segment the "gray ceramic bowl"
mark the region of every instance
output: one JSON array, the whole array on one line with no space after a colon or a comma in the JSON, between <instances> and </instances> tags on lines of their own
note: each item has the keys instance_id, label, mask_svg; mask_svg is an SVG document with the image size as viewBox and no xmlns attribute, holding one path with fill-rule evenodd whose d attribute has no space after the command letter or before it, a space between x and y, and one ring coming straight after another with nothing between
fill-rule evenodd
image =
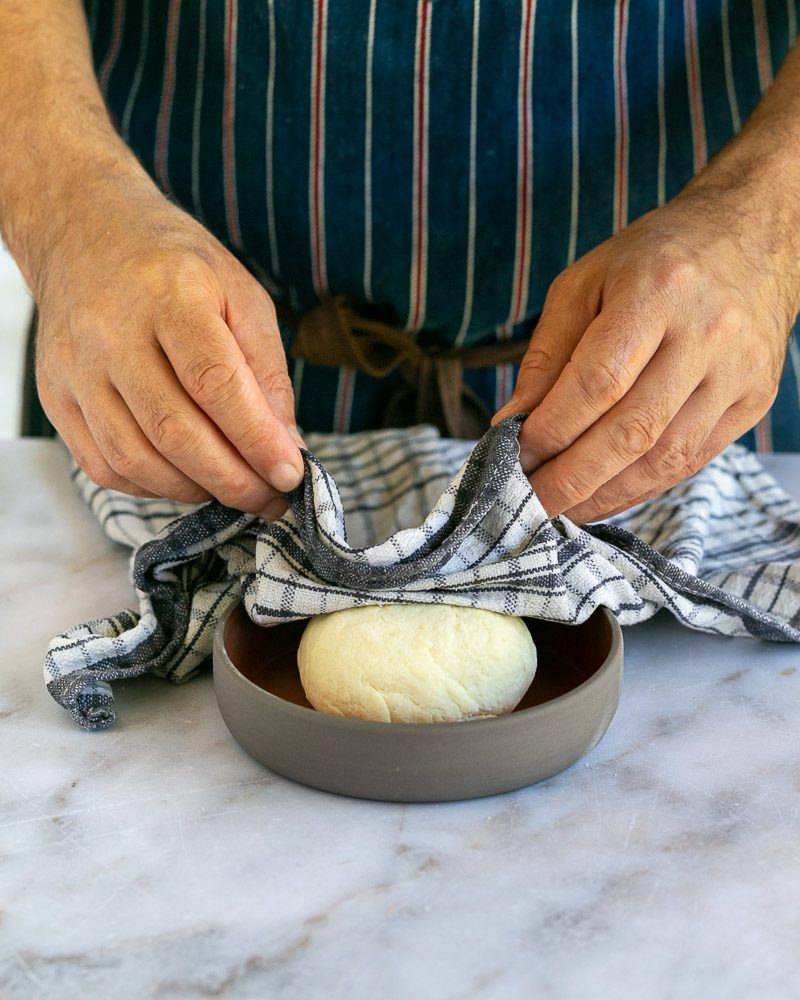
<instances>
[{"instance_id":1,"label":"gray ceramic bowl","mask_svg":"<svg viewBox=\"0 0 800 1000\"><path fill-rule=\"evenodd\" d=\"M239 604L217 628L214 645L214 684L220 711L233 736L249 754L279 774L319 789L362 798L411 802L457 800L505 792L545 779L568 767L598 743L607 730L618 705L622 681L623 645L619 624L607 609L599 609L583 625L571 626L537 620L526 620L538 650L538 668L533 682L519 706L509 715L461 723L393 724L343 718L316 712L305 699L296 664L296 653L305 622L293 622L265 629L253 624Z\"/></svg>"}]
</instances>

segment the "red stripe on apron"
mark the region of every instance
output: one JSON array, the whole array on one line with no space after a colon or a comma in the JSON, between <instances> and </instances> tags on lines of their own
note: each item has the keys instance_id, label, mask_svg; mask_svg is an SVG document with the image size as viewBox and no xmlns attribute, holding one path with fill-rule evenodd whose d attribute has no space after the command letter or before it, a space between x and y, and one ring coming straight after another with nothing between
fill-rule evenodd
<instances>
[{"instance_id":1,"label":"red stripe on apron","mask_svg":"<svg viewBox=\"0 0 800 1000\"><path fill-rule=\"evenodd\" d=\"M225 78L223 116L223 179L227 230L232 244L239 250L243 247L238 215L235 145L236 55L237 21L237 0L226 0L225 13Z\"/></svg>"},{"instance_id":2,"label":"red stripe on apron","mask_svg":"<svg viewBox=\"0 0 800 1000\"><path fill-rule=\"evenodd\" d=\"M154 159L156 177L163 190L170 191L168 166L169 133L175 87L178 30L180 15L180 0L170 0L165 50L165 62L161 101L156 128L156 145Z\"/></svg>"}]
</instances>

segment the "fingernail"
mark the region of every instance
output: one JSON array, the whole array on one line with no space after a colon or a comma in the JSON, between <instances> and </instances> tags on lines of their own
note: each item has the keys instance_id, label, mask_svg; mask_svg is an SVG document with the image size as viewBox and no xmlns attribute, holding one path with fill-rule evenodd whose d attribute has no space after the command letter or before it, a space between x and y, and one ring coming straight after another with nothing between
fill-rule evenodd
<instances>
[{"instance_id":1,"label":"fingernail","mask_svg":"<svg viewBox=\"0 0 800 1000\"><path fill-rule=\"evenodd\" d=\"M497 412L494 419L495 421L503 419L508 416L512 415L515 411L515 398L513 395Z\"/></svg>"},{"instance_id":2,"label":"fingernail","mask_svg":"<svg viewBox=\"0 0 800 1000\"><path fill-rule=\"evenodd\" d=\"M264 520L271 522L276 521L286 513L288 505L284 499L280 498L274 498L267 503L259 516Z\"/></svg>"},{"instance_id":3,"label":"fingernail","mask_svg":"<svg viewBox=\"0 0 800 1000\"><path fill-rule=\"evenodd\" d=\"M294 489L301 483L303 476L303 469L286 462L281 462L272 468L268 477L270 484L280 491L285 493Z\"/></svg>"},{"instance_id":4,"label":"fingernail","mask_svg":"<svg viewBox=\"0 0 800 1000\"><path fill-rule=\"evenodd\" d=\"M491 421L491 425L494 426L506 418L512 415L512 410L506 405L496 412Z\"/></svg>"}]
</instances>

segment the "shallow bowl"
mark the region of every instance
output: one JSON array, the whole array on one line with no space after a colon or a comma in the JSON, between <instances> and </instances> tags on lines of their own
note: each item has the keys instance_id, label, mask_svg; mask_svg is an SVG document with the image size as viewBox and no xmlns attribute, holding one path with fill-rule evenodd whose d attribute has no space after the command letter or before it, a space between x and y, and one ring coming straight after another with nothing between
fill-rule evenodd
<instances>
[{"instance_id":1,"label":"shallow bowl","mask_svg":"<svg viewBox=\"0 0 800 1000\"><path fill-rule=\"evenodd\" d=\"M623 672L623 641L618 621L607 609L600 608L581 626L525 619L537 648L538 662L535 678L516 710L503 716L458 723L385 723L338 717L315 711L304 696L297 667L297 650L306 621L292 622L265 629L252 623L240 603L217 628L214 643L214 685L222 717L235 738L248 753L275 772L303 784L336 793L363 798L413 802L467 799L509 791L546 779L567 768L597 744L607 730L618 706Z\"/></svg>"}]
</instances>

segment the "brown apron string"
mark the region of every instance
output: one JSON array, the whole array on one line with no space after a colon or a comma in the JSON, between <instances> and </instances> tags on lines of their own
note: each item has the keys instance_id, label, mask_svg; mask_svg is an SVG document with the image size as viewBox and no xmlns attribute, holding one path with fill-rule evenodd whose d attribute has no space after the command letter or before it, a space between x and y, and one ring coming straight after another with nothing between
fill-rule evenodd
<instances>
[{"instance_id":1,"label":"brown apron string","mask_svg":"<svg viewBox=\"0 0 800 1000\"><path fill-rule=\"evenodd\" d=\"M420 345L411 334L376 318L364 315L354 300L344 296L337 296L326 300L306 313L298 314L277 303L278 320L295 331L290 353L294 358L325 366L353 368L378 379L397 371L402 377L401 384L388 404L384 418L384 426L406 426L417 423L432 423L449 437L477 439L488 428L491 416L476 395L463 381L463 370L519 363L527 350L531 338L456 348Z\"/></svg>"}]
</instances>

